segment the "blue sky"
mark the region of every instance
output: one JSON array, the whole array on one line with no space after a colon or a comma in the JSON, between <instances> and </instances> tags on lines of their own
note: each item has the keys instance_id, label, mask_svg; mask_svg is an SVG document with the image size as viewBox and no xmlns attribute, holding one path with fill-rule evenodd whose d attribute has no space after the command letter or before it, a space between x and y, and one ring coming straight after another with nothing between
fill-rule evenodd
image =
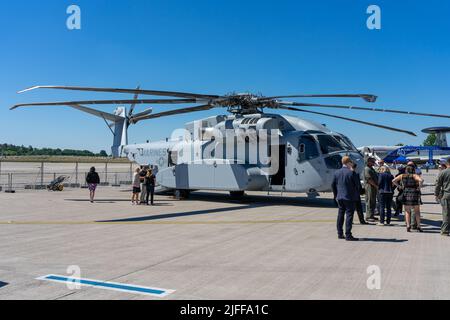
<instances>
[{"instance_id":1,"label":"blue sky","mask_svg":"<svg viewBox=\"0 0 450 320\"><path fill-rule=\"evenodd\" d=\"M109 98L118 95L55 92L46 90L17 95L16 91L39 84L134 88L138 85L150 89L222 94L234 91L249 91L266 95L309 93L374 93L380 96L377 106L449 114L450 85L450 2L445 0L418 1L344 0L309 1L167 0L156 1L144 0L123 1L93 0L52 0L44 1L28 0L3 3L0 13L0 142L29 145L109 151L112 137L102 120L64 107L8 111L12 104L23 102L70 99ZM433 118L422 118L364 112L321 109L317 110L413 130L421 135L417 138L333 119L299 114L306 119L313 119L347 135L358 145L407 143L420 144L426 136L419 131L427 126L450 125L449 121ZM144 122L130 129L130 143L159 139L170 135L173 129L182 127L185 122L216 114L222 110L216 110ZM72 4L80 5L82 12L82 30L70 32L66 27L66 8ZM372 31L366 28L366 9L373 3L382 8L382 30ZM326 101L371 106L364 102L343 100ZM113 106L101 109L113 111Z\"/></svg>"}]
</instances>

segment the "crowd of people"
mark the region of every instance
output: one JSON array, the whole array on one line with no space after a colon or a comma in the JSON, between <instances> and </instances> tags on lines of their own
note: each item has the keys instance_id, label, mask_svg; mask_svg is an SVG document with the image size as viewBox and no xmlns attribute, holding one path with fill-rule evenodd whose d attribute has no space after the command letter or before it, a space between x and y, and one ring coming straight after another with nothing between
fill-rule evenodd
<instances>
[{"instance_id":1,"label":"crowd of people","mask_svg":"<svg viewBox=\"0 0 450 320\"><path fill-rule=\"evenodd\" d=\"M143 166L136 168L133 178L132 205L154 205L154 196L156 181L156 172L154 172L154 168L151 166L148 167Z\"/></svg>"},{"instance_id":2,"label":"crowd of people","mask_svg":"<svg viewBox=\"0 0 450 320\"><path fill-rule=\"evenodd\" d=\"M152 166L143 166L136 168L133 178L132 204L141 205L154 205L154 196L156 181L156 169ZM86 181L88 188L90 192L90 202L93 203L95 199L95 194L97 187L100 183L100 178L95 168L96 167L92 167L89 172L86 176Z\"/></svg>"},{"instance_id":3,"label":"crowd of people","mask_svg":"<svg viewBox=\"0 0 450 320\"><path fill-rule=\"evenodd\" d=\"M390 226L392 218L392 206L395 210L394 216L399 216L404 210L407 233L413 229L422 232L421 223L421 189L424 181L421 177L422 172L413 162L409 162L406 167L400 167L396 176L393 176L390 169L383 161L379 161L377 167L375 158L368 158L364 170L363 176L365 188L362 187L360 176L357 172L357 165L346 155L342 160L342 168L336 172L333 180L332 187L334 198L338 206L337 227L338 238L353 241L360 240L352 235L353 216L356 210L360 224L368 224L377 221L376 210L379 214L379 220L378 225ZM136 169L133 178L132 205L154 205L154 197L157 169L152 166L141 166ZM450 233L450 157L446 162L442 162L439 167L440 172L436 182L435 194L436 200L442 207L442 218L441 234L448 237ZM96 189L101 179L93 166L85 178L90 194L90 203L94 202ZM365 195L366 216L364 218L364 211L361 196ZM394 202L394 195L397 190L397 194Z\"/></svg>"},{"instance_id":4,"label":"crowd of people","mask_svg":"<svg viewBox=\"0 0 450 320\"><path fill-rule=\"evenodd\" d=\"M360 240L352 235L353 216L356 211L361 224L367 224L378 221L379 226L391 225L393 206L395 210L394 216L398 216L404 211L405 215L406 231L416 230L422 233L421 222L421 189L423 185L422 172L414 162L408 162L405 167L399 167L397 175L393 176L390 169L382 160L377 163L375 158L368 158L364 170L363 176L365 188L361 183L360 176L356 170L356 166L349 156L344 156L342 160L342 168L336 172L332 185L333 194L338 207L337 228L338 238L353 241ZM446 163L441 163L439 168L440 172L436 184L435 192L436 200L442 207L443 220L441 230L442 235L449 236L450 228L449 220L450 210L450 157ZM365 194L366 216L364 217L361 195ZM397 192L395 202L393 195ZM379 215L379 220L376 216L377 211Z\"/></svg>"}]
</instances>

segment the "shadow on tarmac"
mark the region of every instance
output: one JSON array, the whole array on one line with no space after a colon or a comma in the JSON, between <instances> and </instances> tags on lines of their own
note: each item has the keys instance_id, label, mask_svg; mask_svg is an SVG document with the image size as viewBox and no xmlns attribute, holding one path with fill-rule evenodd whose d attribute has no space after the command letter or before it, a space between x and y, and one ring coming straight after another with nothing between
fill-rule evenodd
<instances>
[{"instance_id":1,"label":"shadow on tarmac","mask_svg":"<svg viewBox=\"0 0 450 320\"><path fill-rule=\"evenodd\" d=\"M126 202L131 202L131 200L129 199L97 199L99 200L95 200L94 203L103 203L103 204L107 203ZM155 200L154 206L172 206L174 205L169 203L163 202L159 202ZM88 199L65 199L65 201L80 202L90 202L90 200ZM177 201L175 200L163 200L166 201Z\"/></svg>"},{"instance_id":2,"label":"shadow on tarmac","mask_svg":"<svg viewBox=\"0 0 450 320\"><path fill-rule=\"evenodd\" d=\"M171 201L188 201L192 200L197 201L216 202L223 203L246 204L259 206L278 205L284 205L304 207L317 207L334 208L336 207L333 199L326 199L320 198L312 199L305 197L289 197L258 195L247 195L238 200L230 198L229 194L198 192L192 192L189 199L181 200L172 199L168 196L163 200L164 202ZM95 201L99 203L128 202L132 201L128 198L117 198L115 199L99 199ZM89 199L84 199L69 198L65 201L84 202L89 202ZM155 202L159 202L156 199Z\"/></svg>"},{"instance_id":3,"label":"shadow on tarmac","mask_svg":"<svg viewBox=\"0 0 450 320\"><path fill-rule=\"evenodd\" d=\"M406 242L409 240L405 239L399 239L377 238L359 238L359 241L377 242L382 242L399 243Z\"/></svg>"},{"instance_id":4,"label":"shadow on tarmac","mask_svg":"<svg viewBox=\"0 0 450 320\"><path fill-rule=\"evenodd\" d=\"M324 199L318 198L314 199L297 197L293 198L287 198L279 196L251 195L247 195L240 199L231 199L228 194L200 192L195 192L190 195L189 199L184 200L168 199L162 201L199 201L220 203L235 204L238 206L199 210L187 212L170 213L157 215L111 220L96 221L100 223L103 222L107 223L116 222L131 222L148 221L181 217L192 216L249 209L270 206L279 206L284 205L302 207L317 207L334 208L336 207L333 199ZM99 199L94 202L98 203L129 202L131 199ZM173 204L155 201L155 206L173 206ZM85 202L89 202L89 199L65 199L66 201Z\"/></svg>"},{"instance_id":5,"label":"shadow on tarmac","mask_svg":"<svg viewBox=\"0 0 450 320\"><path fill-rule=\"evenodd\" d=\"M191 193L190 200L215 202L226 203L231 203L246 204L258 206L285 205L303 207L315 207L336 208L334 200L330 199L319 198L313 199L305 197L285 197L270 195L247 195L238 200L229 198L231 197L227 194L199 192Z\"/></svg>"},{"instance_id":6,"label":"shadow on tarmac","mask_svg":"<svg viewBox=\"0 0 450 320\"><path fill-rule=\"evenodd\" d=\"M252 207L246 206L237 206L235 207L219 208L213 209L209 209L193 211L188 212L172 213L156 215L147 216L130 218L119 219L109 220L95 221L99 223L126 222L135 222L148 221L166 219L181 217L209 214L222 212L226 212L240 210L244 210Z\"/></svg>"}]
</instances>

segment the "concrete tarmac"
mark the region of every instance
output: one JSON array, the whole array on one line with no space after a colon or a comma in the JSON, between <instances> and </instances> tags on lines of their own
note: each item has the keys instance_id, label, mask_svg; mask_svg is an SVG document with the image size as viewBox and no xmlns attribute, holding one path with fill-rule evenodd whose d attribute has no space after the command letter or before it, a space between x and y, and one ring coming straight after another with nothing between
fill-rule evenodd
<instances>
[{"instance_id":1,"label":"concrete tarmac","mask_svg":"<svg viewBox=\"0 0 450 320\"><path fill-rule=\"evenodd\" d=\"M424 196L423 233L407 233L403 222L395 219L392 226L361 226L355 217L354 235L363 239L355 243L337 239L335 223L337 211L329 195L313 200L294 194L268 196L264 193L252 193L241 201L231 200L226 193L193 193L189 200L178 201L169 196L156 196L155 206L131 206L129 190L107 187L98 189L96 202L92 205L88 200L88 190L74 189L58 193L43 191L21 191L15 194L0 193L0 299L162 299L157 297L86 287L71 291L65 284L35 280L48 274L67 275L68 266L79 265L82 278L177 290L163 299L450 299L450 238L440 236L440 206L435 204L432 196ZM367 271L380 270L380 289L369 289L367 283L372 275Z\"/></svg>"}]
</instances>

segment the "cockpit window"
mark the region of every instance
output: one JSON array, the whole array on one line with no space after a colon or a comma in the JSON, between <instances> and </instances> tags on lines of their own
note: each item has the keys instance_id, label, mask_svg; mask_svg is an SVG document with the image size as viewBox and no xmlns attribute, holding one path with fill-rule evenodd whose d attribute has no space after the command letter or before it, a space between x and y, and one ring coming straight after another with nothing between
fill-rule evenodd
<instances>
[{"instance_id":1,"label":"cockpit window","mask_svg":"<svg viewBox=\"0 0 450 320\"><path fill-rule=\"evenodd\" d=\"M354 146L353 145L347 137L335 135L334 138L336 138L341 145L347 150L354 150Z\"/></svg>"},{"instance_id":2,"label":"cockpit window","mask_svg":"<svg viewBox=\"0 0 450 320\"><path fill-rule=\"evenodd\" d=\"M330 135L319 135L317 136L320 146L321 150L323 154L327 154L335 152L344 151L348 149L342 145L339 141L332 136Z\"/></svg>"},{"instance_id":3,"label":"cockpit window","mask_svg":"<svg viewBox=\"0 0 450 320\"><path fill-rule=\"evenodd\" d=\"M342 135L342 138L351 146L353 150L357 150L356 146L355 146L347 136Z\"/></svg>"},{"instance_id":4,"label":"cockpit window","mask_svg":"<svg viewBox=\"0 0 450 320\"><path fill-rule=\"evenodd\" d=\"M298 161L301 162L310 160L319 157L319 153L317 147L316 142L312 136L308 135L304 135L299 139L298 154Z\"/></svg>"}]
</instances>

